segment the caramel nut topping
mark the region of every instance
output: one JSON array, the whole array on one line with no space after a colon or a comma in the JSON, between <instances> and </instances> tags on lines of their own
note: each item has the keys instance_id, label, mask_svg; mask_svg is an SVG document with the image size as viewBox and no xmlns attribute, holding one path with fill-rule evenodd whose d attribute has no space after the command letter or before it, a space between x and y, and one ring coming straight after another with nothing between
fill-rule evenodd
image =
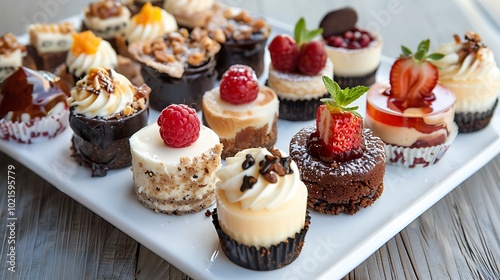
<instances>
[{"instance_id":1,"label":"caramel nut topping","mask_svg":"<svg viewBox=\"0 0 500 280\"><path fill-rule=\"evenodd\" d=\"M101 87L105 89L108 93L114 93L114 85L111 70L108 68L92 68L89 72L87 76L87 84L86 91L96 94L99 94Z\"/></svg>"},{"instance_id":2,"label":"caramel nut topping","mask_svg":"<svg viewBox=\"0 0 500 280\"><path fill-rule=\"evenodd\" d=\"M236 13L229 8L224 10L222 14L216 14L210 18L207 24L207 29L211 31L211 35L217 42L223 43L231 39L239 41L242 40L250 40L256 37L260 37L264 38L269 36L270 28L266 21L260 18L253 18L248 12L243 11ZM224 34L224 39L221 35L220 29L222 29Z\"/></svg>"},{"instance_id":3,"label":"caramel nut topping","mask_svg":"<svg viewBox=\"0 0 500 280\"><path fill-rule=\"evenodd\" d=\"M10 54L20 48L21 52L24 52L24 47L18 42L16 37L12 34L11 33L7 33L0 37L0 55Z\"/></svg>"},{"instance_id":4,"label":"caramel nut topping","mask_svg":"<svg viewBox=\"0 0 500 280\"><path fill-rule=\"evenodd\" d=\"M90 3L85 13L85 17L98 17L101 19L105 19L113 17L121 16L123 4L119 1L113 0L105 0L103 1L101 0L93 3Z\"/></svg>"},{"instance_id":5,"label":"caramel nut topping","mask_svg":"<svg viewBox=\"0 0 500 280\"><path fill-rule=\"evenodd\" d=\"M225 43L226 41L226 37L223 30L218 28L214 31L213 36L214 40L215 40L220 43Z\"/></svg>"},{"instance_id":6,"label":"caramel nut topping","mask_svg":"<svg viewBox=\"0 0 500 280\"><path fill-rule=\"evenodd\" d=\"M188 58L188 64L194 66L198 66L202 64L204 62L205 58L203 54L201 53L193 53L195 54L191 54Z\"/></svg>"}]
</instances>

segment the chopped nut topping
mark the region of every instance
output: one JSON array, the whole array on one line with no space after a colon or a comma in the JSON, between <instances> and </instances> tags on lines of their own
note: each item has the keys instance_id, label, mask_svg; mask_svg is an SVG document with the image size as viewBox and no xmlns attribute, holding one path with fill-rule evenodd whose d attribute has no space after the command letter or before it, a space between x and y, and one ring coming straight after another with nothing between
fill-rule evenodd
<instances>
[{"instance_id":1,"label":"chopped nut topping","mask_svg":"<svg viewBox=\"0 0 500 280\"><path fill-rule=\"evenodd\" d=\"M206 27L210 32L211 37L217 41L223 43L231 39L236 41L247 40L257 37L268 38L270 31L270 27L264 19L260 18L255 18L247 12L243 10L238 13L231 8L227 8L221 13L217 13L212 16L208 22ZM222 33L218 30L222 29Z\"/></svg>"},{"instance_id":2,"label":"chopped nut topping","mask_svg":"<svg viewBox=\"0 0 500 280\"><path fill-rule=\"evenodd\" d=\"M10 33L7 33L0 37L0 55L10 54L20 48L21 52L24 52L24 48L25 47L20 44L19 43L14 35Z\"/></svg>"},{"instance_id":3,"label":"chopped nut topping","mask_svg":"<svg viewBox=\"0 0 500 280\"><path fill-rule=\"evenodd\" d=\"M191 54L188 58L188 64L189 64L193 66L198 66L202 64L204 62L205 58L203 54L201 53L193 53L195 54Z\"/></svg>"},{"instance_id":4,"label":"chopped nut topping","mask_svg":"<svg viewBox=\"0 0 500 280\"><path fill-rule=\"evenodd\" d=\"M101 68L94 68L90 69L87 78L87 85L86 90L95 94L99 94L102 86L107 92L112 93L114 92L114 86L111 69L103 67Z\"/></svg>"},{"instance_id":5,"label":"chopped nut topping","mask_svg":"<svg viewBox=\"0 0 500 280\"><path fill-rule=\"evenodd\" d=\"M85 17L98 17L101 19L105 19L122 15L122 9L123 5L122 2L114 0L100 0L89 4L88 8L85 9Z\"/></svg>"}]
</instances>

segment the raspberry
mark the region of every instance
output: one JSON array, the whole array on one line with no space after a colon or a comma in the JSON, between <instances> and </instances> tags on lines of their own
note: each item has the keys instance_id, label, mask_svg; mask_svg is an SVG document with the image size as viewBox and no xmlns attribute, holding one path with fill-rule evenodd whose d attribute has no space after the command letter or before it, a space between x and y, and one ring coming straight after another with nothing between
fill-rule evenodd
<instances>
[{"instance_id":1,"label":"raspberry","mask_svg":"<svg viewBox=\"0 0 500 280\"><path fill-rule=\"evenodd\" d=\"M156 123L160 126L159 132L162 139L167 146L175 148L181 148L189 146L197 140L199 136L200 128L201 124L195 110L183 104L173 104L163 109Z\"/></svg>"},{"instance_id":2,"label":"raspberry","mask_svg":"<svg viewBox=\"0 0 500 280\"><path fill-rule=\"evenodd\" d=\"M327 59L327 55L326 50L322 42L318 41L311 41L302 45L299 56L298 63L298 68L301 73L307 75L312 76L318 74L323 68L326 64Z\"/></svg>"},{"instance_id":3,"label":"raspberry","mask_svg":"<svg viewBox=\"0 0 500 280\"><path fill-rule=\"evenodd\" d=\"M270 44L268 48L270 53L272 64L275 69L279 71L288 72L292 72L296 69L298 61L299 54L299 50L295 41L293 38L287 35L278 35Z\"/></svg>"},{"instance_id":4,"label":"raspberry","mask_svg":"<svg viewBox=\"0 0 500 280\"><path fill-rule=\"evenodd\" d=\"M258 83L257 78L253 69L245 65L236 64L231 66L223 75L220 82L220 95L221 99L232 104L236 105L241 104L248 103L256 99L259 91L259 87Z\"/></svg>"}]
</instances>

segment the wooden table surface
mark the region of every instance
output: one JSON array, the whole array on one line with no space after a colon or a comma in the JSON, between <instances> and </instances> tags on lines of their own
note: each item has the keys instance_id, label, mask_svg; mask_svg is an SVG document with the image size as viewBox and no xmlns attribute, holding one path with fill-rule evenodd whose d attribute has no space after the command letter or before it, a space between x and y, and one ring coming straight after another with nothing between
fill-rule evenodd
<instances>
[{"instance_id":1,"label":"wooden table surface","mask_svg":"<svg viewBox=\"0 0 500 280\"><path fill-rule=\"evenodd\" d=\"M113 226L66 195L12 158L0 152L0 279L185 279L189 277ZM347 275L344 279L500 279L500 156L496 155L492 160L418 218ZM410 0L372 1L322 1L318 0L256 1L231 0L225 3L237 6L292 24L301 16L305 17L310 27L316 26L326 11L350 4L358 10L360 26L368 26L380 32L385 40L383 54L392 57L398 56L401 43L414 48L423 38L430 38L434 44L450 41L453 33L463 34L467 30L474 30L480 33L487 44L495 53L497 60L500 56L499 28L487 15L487 11L474 0L414 1ZM7 271L9 232L7 210L7 177L9 166L14 166L16 173L16 204L18 221L16 231L16 273ZM2 17L17 17L0 8Z\"/></svg>"}]
</instances>

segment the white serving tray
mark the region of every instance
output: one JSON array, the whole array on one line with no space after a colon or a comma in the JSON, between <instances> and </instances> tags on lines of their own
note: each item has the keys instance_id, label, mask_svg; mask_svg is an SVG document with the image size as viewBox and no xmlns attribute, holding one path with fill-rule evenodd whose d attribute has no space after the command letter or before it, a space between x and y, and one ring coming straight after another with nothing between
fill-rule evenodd
<instances>
[{"instance_id":1,"label":"white serving tray","mask_svg":"<svg viewBox=\"0 0 500 280\"><path fill-rule=\"evenodd\" d=\"M79 166L70 156L70 140L73 133L69 127L60 135L46 142L29 145L0 141L0 150L14 158L62 191L94 212L193 278L199 279L335 279L343 277L426 210L497 155L500 150L500 115L498 109L489 126L482 131L458 136L444 157L436 165L419 169L408 169L388 165L384 181L385 189L381 197L371 206L352 216L343 214L335 216L311 213L311 225L301 254L296 261L284 268L266 272L258 272L242 268L230 262L220 249L217 235L210 218L205 216L205 212L180 216L157 214L143 206L136 198L133 188L132 173L129 168L111 171L104 178L91 178L89 169ZM292 122L279 120L277 147L287 152L290 138L304 126L311 125L315 121L301 122ZM376 80L387 80L392 60L383 58ZM290 33L290 27L269 19L274 28L270 38L279 33ZM356 103L360 106L360 113L364 115L365 99L363 98ZM159 112L151 110L150 123L156 121ZM265 80L267 72L263 73L261 83Z\"/></svg>"}]
</instances>

